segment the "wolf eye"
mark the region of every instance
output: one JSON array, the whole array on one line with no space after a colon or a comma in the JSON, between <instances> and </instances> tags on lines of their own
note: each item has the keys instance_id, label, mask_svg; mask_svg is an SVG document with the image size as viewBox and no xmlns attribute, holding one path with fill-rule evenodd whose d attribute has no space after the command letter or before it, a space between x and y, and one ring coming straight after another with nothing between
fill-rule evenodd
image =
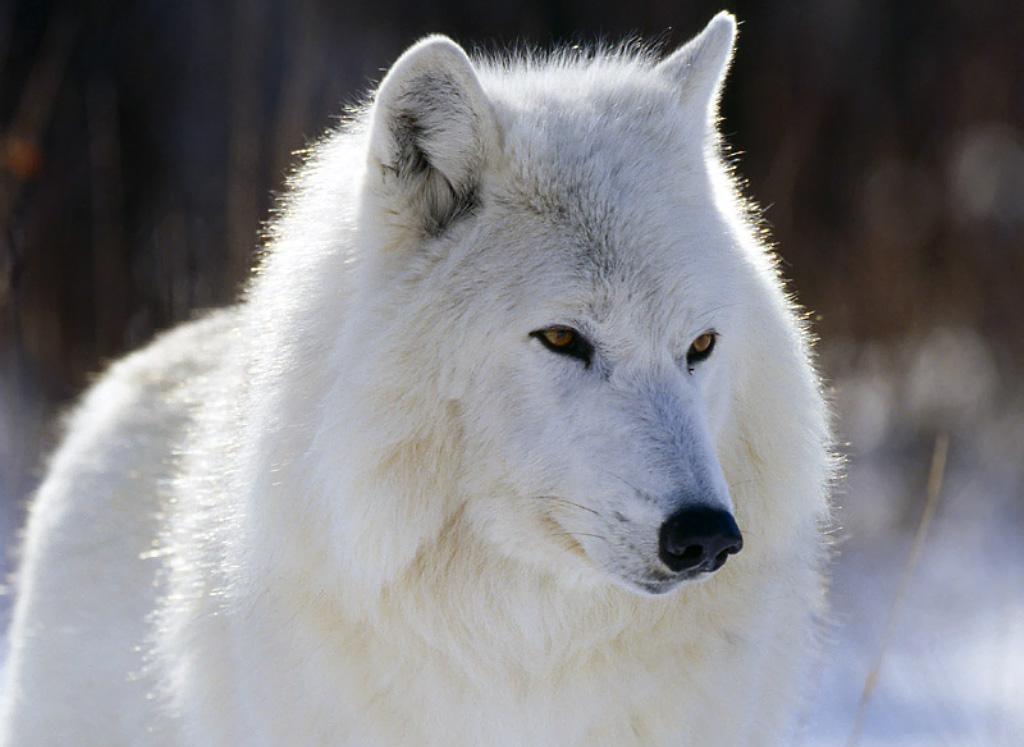
<instances>
[{"instance_id":1,"label":"wolf eye","mask_svg":"<svg viewBox=\"0 0 1024 747\"><path fill-rule=\"evenodd\" d=\"M594 349L592 344L582 335L577 331L571 328L557 326L534 331L529 336L536 338L549 350L553 352L575 358L582 361L586 367L590 366Z\"/></svg>"},{"instance_id":2,"label":"wolf eye","mask_svg":"<svg viewBox=\"0 0 1024 747\"><path fill-rule=\"evenodd\" d=\"M709 357L714 348L717 336L716 332L705 332L696 338L691 344L686 356L687 366L692 370L695 365Z\"/></svg>"}]
</instances>

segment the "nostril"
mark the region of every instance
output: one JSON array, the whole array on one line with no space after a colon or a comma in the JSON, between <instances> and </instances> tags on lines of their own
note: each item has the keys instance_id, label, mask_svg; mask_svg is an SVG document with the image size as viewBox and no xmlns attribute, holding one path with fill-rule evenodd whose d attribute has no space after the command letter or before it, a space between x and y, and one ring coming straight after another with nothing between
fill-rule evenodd
<instances>
[{"instance_id":1,"label":"nostril","mask_svg":"<svg viewBox=\"0 0 1024 747\"><path fill-rule=\"evenodd\" d=\"M682 510L672 515L662 526L659 532L659 558L673 573L696 568L708 571L718 570L725 563L729 555L739 552L742 547L742 537L731 514L726 511L705 507L695 507Z\"/></svg>"},{"instance_id":2,"label":"nostril","mask_svg":"<svg viewBox=\"0 0 1024 747\"><path fill-rule=\"evenodd\" d=\"M696 562L703 558L704 550L702 546L698 545L690 545L685 548L685 550L678 556L687 560L693 560Z\"/></svg>"},{"instance_id":3,"label":"nostril","mask_svg":"<svg viewBox=\"0 0 1024 747\"><path fill-rule=\"evenodd\" d=\"M705 549L702 545L691 544L681 548L677 544L671 543L662 543L659 549L659 558L674 572L678 572L699 566L705 560Z\"/></svg>"}]
</instances>

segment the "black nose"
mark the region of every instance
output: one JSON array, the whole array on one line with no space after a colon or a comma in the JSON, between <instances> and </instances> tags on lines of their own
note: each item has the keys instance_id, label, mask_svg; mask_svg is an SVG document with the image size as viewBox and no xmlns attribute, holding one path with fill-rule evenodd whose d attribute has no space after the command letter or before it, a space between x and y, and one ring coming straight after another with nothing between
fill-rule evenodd
<instances>
[{"instance_id":1,"label":"black nose","mask_svg":"<svg viewBox=\"0 0 1024 747\"><path fill-rule=\"evenodd\" d=\"M742 535L732 515L728 511L706 507L694 507L681 510L671 516L662 526L659 533L659 558L674 572L695 569L702 571L715 571L726 562L728 555L738 553L743 545Z\"/></svg>"}]
</instances>

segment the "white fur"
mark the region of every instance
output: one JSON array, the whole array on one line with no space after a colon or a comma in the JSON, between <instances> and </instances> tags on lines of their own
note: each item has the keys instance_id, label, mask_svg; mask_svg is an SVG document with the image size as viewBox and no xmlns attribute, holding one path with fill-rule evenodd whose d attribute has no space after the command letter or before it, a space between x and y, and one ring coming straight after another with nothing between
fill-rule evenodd
<instances>
[{"instance_id":1,"label":"white fur","mask_svg":"<svg viewBox=\"0 0 1024 747\"><path fill-rule=\"evenodd\" d=\"M297 177L266 258L242 303L173 332L112 367L80 405L32 507L21 568L2 720L3 744L440 745L776 745L790 731L822 597L821 565L829 464L827 418L803 330L718 155L716 101L733 47L735 21L720 13L697 39L659 64L646 53L618 52L474 63L450 40L433 36L410 49L387 74L371 107L317 147ZM699 503L735 512L746 546L719 571L694 583L668 576L657 555L657 530L670 512ZM591 367L545 349L531 331L570 324L595 342ZM690 372L684 360L691 341L709 328L721 334L713 355Z\"/></svg>"}]
</instances>

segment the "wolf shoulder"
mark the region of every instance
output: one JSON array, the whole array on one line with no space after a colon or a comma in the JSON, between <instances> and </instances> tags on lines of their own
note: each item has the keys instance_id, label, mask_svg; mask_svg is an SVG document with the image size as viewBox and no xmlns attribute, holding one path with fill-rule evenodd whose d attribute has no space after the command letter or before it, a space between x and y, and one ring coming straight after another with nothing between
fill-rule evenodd
<instances>
[{"instance_id":1,"label":"wolf shoulder","mask_svg":"<svg viewBox=\"0 0 1024 747\"><path fill-rule=\"evenodd\" d=\"M90 743L88 735L142 734L153 721L146 705L149 687L144 676L149 617L161 592L161 539L184 447L204 407L220 407L237 384L224 378L238 343L238 312L231 307L181 325L157 337L151 344L115 362L100 376L65 419L63 439L48 463L45 477L31 503L15 583L17 599L9 634L10 650L0 701L0 744ZM83 724L84 711L71 707L87 693L92 705ZM213 392L219 392L220 402L209 401Z\"/></svg>"}]
</instances>

